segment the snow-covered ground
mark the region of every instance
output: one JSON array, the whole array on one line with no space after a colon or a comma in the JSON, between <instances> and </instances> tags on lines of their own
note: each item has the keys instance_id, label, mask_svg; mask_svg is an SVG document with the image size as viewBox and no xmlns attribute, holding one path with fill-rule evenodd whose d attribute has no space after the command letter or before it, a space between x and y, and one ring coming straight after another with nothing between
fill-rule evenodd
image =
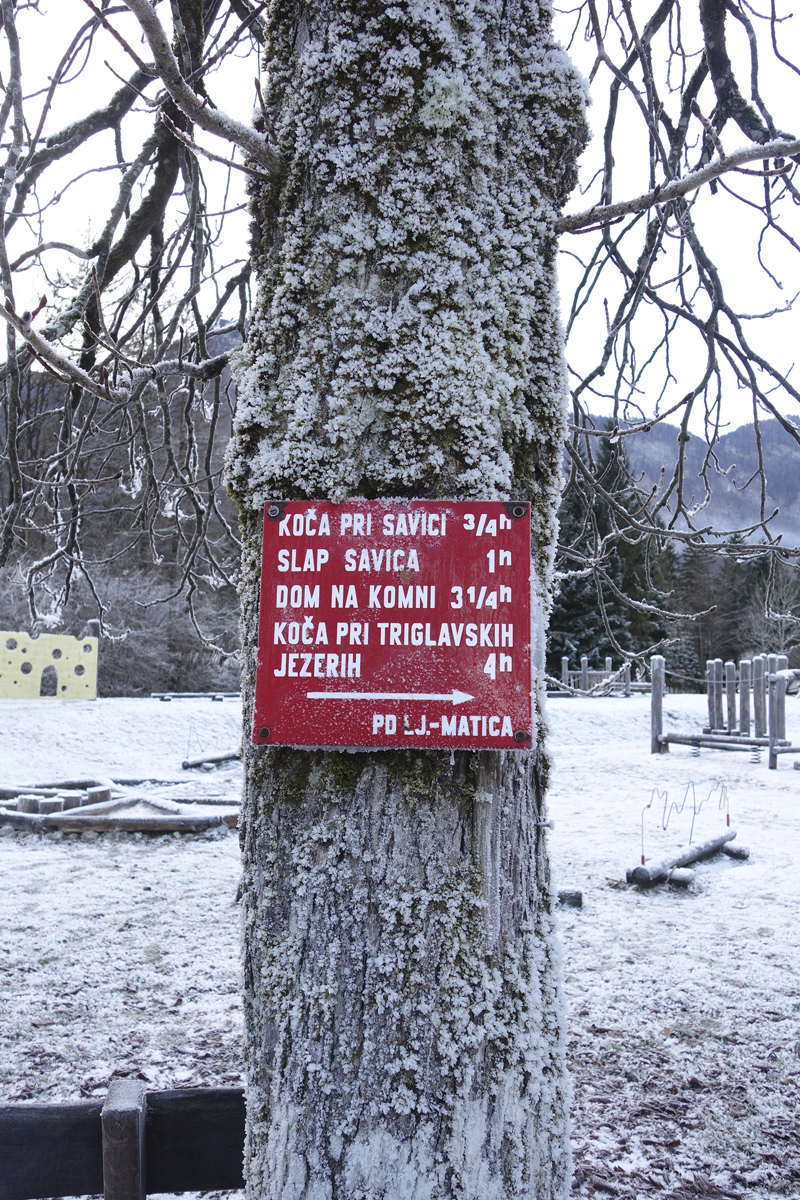
<instances>
[{"instance_id":1,"label":"snow-covered ground","mask_svg":"<svg viewBox=\"0 0 800 1200\"><path fill-rule=\"evenodd\" d=\"M577 1195L800 1197L800 1139L796 1117L800 1056L800 956L798 835L800 831L800 776L786 755L774 773L745 754L680 749L659 757L649 755L649 697L622 699L556 699L550 702L552 773L548 812L556 824L550 840L554 888L582 890L583 909L559 907L569 1011ZM91 841L55 835L0 836L0 1100L56 1100L104 1093L111 1076L142 1073L154 1088L240 1080L238 843L234 834L216 830L207 835L153 838L108 834ZM235 749L239 740L238 704L208 701L100 700L96 702L0 702L0 783L50 783L79 777L152 778L152 790L176 798L230 798L240 786L238 763L210 772L182 772L182 759ZM711 788L725 782L732 826L752 853L748 862L719 859L700 865L691 888L629 889L624 873L641 858L642 813L655 788L668 792L666 833L663 794L643 815L647 858L724 830L726 815ZM704 723L704 698L671 696L666 701L666 727L689 733ZM800 743L800 700L788 700L788 735ZM696 792L678 813L688 783Z\"/></svg>"},{"instance_id":2,"label":"snow-covered ground","mask_svg":"<svg viewBox=\"0 0 800 1200\"><path fill-rule=\"evenodd\" d=\"M704 751L695 759L688 748L675 748L667 755L649 755L649 697L554 700L550 702L553 768L549 808L555 822L551 850L555 887L583 890L583 909L560 909L569 1011L569 1046L574 1085L575 1193L629 1196L800 1196L800 1133L797 1122L798 1080L800 1076L800 777L789 754L780 758L777 772L750 762L748 753ZM739 863L722 857L697 865L696 881L688 891L662 887L646 892L624 886L625 872L641 859L642 811L656 787L679 806L690 783L702 808L693 828L695 843L724 830L725 818L711 789L724 782L737 841L750 847L751 860ZM656 798L645 816L645 854L653 859L688 841L693 808L691 795L681 815L673 811L663 832L664 801ZM704 697L667 696L664 727L675 732L697 732L708 718ZM787 736L800 744L800 702L787 700Z\"/></svg>"}]
</instances>

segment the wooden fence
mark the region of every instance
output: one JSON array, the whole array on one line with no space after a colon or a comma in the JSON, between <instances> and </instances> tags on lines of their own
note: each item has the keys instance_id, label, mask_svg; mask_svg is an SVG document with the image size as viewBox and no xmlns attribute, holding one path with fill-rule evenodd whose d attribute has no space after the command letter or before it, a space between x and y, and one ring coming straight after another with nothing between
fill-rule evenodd
<instances>
[{"instance_id":1,"label":"wooden fence","mask_svg":"<svg viewBox=\"0 0 800 1200\"><path fill-rule=\"evenodd\" d=\"M787 687L800 673L789 669L787 656L762 654L738 663L716 659L707 661L708 724L697 734L677 734L665 732L663 726L663 696L665 692L665 659L658 654L651 659L652 694L651 699L651 753L667 752L671 743L714 749L753 750L769 749L769 769L777 769L777 755L797 752L800 748L792 746L786 741L786 703Z\"/></svg>"},{"instance_id":2,"label":"wooden fence","mask_svg":"<svg viewBox=\"0 0 800 1200\"><path fill-rule=\"evenodd\" d=\"M0 1107L0 1200L42 1200L48 1198L105 1194L105 1200L144 1200L147 1194L242 1189L245 1126L245 1103L242 1088L192 1089L147 1093L144 1085L134 1080L118 1080L111 1083L106 1100L88 1100L70 1104L46 1105L20 1104Z\"/></svg>"},{"instance_id":3,"label":"wooden fence","mask_svg":"<svg viewBox=\"0 0 800 1200\"><path fill-rule=\"evenodd\" d=\"M580 666L577 670L570 668L568 656L561 656L561 682L565 691L601 695L620 695L629 696L635 692L649 692L651 687L650 682L631 680L631 663L626 663L614 670L611 657L606 657L604 670L589 668L587 655L580 657Z\"/></svg>"}]
</instances>

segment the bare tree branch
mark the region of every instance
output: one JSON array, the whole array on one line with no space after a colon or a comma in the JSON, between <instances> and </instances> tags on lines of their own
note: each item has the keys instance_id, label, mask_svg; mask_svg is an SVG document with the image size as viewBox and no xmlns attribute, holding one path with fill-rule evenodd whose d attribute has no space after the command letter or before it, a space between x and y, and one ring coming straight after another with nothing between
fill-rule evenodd
<instances>
[{"instance_id":1,"label":"bare tree branch","mask_svg":"<svg viewBox=\"0 0 800 1200\"><path fill-rule=\"evenodd\" d=\"M609 224L626 216L643 212L657 205L665 205L692 192L730 172L734 172L753 161L791 157L800 154L800 140L776 139L763 144L744 148L718 159L681 178L660 184L641 196L607 205L600 205L584 212L560 217L556 222L556 232L561 233L575 233ZM788 169L782 166L778 172Z\"/></svg>"},{"instance_id":2,"label":"bare tree branch","mask_svg":"<svg viewBox=\"0 0 800 1200\"><path fill-rule=\"evenodd\" d=\"M185 81L171 49L165 32L149 0L124 0L127 6L139 21L154 58L159 76L176 106L192 122L204 130L238 146L253 160L271 174L279 170L279 158L276 150L252 127L245 126L220 110L211 108Z\"/></svg>"}]
</instances>

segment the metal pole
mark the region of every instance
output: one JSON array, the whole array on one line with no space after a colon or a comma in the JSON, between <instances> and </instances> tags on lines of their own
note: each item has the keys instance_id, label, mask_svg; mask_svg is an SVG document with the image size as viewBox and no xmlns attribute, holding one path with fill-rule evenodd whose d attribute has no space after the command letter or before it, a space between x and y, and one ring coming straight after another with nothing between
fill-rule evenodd
<instances>
[{"instance_id":1,"label":"metal pole","mask_svg":"<svg viewBox=\"0 0 800 1200\"><path fill-rule=\"evenodd\" d=\"M750 697L751 675L751 660L740 660L739 667L739 731L742 736L750 737Z\"/></svg>"}]
</instances>

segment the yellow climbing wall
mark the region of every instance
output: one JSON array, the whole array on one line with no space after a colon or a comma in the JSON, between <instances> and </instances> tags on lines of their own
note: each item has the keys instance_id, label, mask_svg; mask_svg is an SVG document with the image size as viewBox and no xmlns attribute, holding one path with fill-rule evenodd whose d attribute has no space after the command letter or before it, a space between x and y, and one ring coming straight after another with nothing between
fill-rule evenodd
<instances>
[{"instance_id":1,"label":"yellow climbing wall","mask_svg":"<svg viewBox=\"0 0 800 1200\"><path fill-rule=\"evenodd\" d=\"M98 641L96 637L76 638L68 635L42 634L35 638L23 632L0 631L0 699L17 698L26 699L39 698L43 671L52 666L57 675L56 697L63 699L95 700L97 691Z\"/></svg>"}]
</instances>

